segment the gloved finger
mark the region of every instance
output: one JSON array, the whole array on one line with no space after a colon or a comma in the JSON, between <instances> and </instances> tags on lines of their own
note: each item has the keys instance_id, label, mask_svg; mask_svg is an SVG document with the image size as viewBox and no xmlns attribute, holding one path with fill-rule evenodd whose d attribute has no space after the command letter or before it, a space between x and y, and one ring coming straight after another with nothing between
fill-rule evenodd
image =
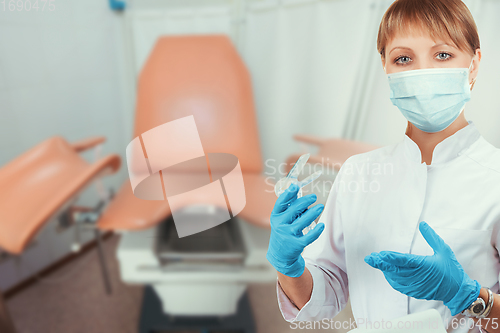
<instances>
[{"instance_id":1,"label":"gloved finger","mask_svg":"<svg viewBox=\"0 0 500 333\"><path fill-rule=\"evenodd\" d=\"M419 225L419 229L422 235L426 241L431 247L434 251L434 253L446 253L450 251L451 251L451 249L444 241L426 222L422 221Z\"/></svg>"},{"instance_id":2,"label":"gloved finger","mask_svg":"<svg viewBox=\"0 0 500 333\"><path fill-rule=\"evenodd\" d=\"M377 253L373 254L372 252L372 254L366 257L365 258L365 262L366 262L371 266L375 268L379 269L385 273L385 272L389 272L396 273L399 271L399 267L392 264L381 259L379 254Z\"/></svg>"},{"instance_id":3,"label":"gloved finger","mask_svg":"<svg viewBox=\"0 0 500 333\"><path fill-rule=\"evenodd\" d=\"M397 266L404 267L409 267L413 268L418 267L421 259L417 257L424 257L422 256L418 256L413 254L401 253L393 251L380 251L380 258L386 262L390 263Z\"/></svg>"},{"instance_id":4,"label":"gloved finger","mask_svg":"<svg viewBox=\"0 0 500 333\"><path fill-rule=\"evenodd\" d=\"M378 253L376 252L372 252L372 253L366 256L365 255L364 261L371 266L375 268L374 265L374 258L378 256Z\"/></svg>"},{"instance_id":5,"label":"gloved finger","mask_svg":"<svg viewBox=\"0 0 500 333\"><path fill-rule=\"evenodd\" d=\"M312 204L317 200L317 198L316 194L312 193L307 195L300 198L297 198L289 207L290 209L297 210L304 210Z\"/></svg>"},{"instance_id":6,"label":"gloved finger","mask_svg":"<svg viewBox=\"0 0 500 333\"><path fill-rule=\"evenodd\" d=\"M416 268L402 266L398 266L397 275L403 277L408 277L415 276L416 270ZM375 259L373 258L377 258L377 260L380 260L380 254L376 252L371 253L373 254L368 255L365 257L365 261L373 267L375 268L379 268L375 263ZM381 251L380 253L384 252L388 252L386 251ZM391 274L394 273L391 269Z\"/></svg>"},{"instance_id":7,"label":"gloved finger","mask_svg":"<svg viewBox=\"0 0 500 333\"><path fill-rule=\"evenodd\" d=\"M415 278L419 271L419 268L409 267L402 266L404 267L399 266L399 269L397 273L397 276L404 278L408 278L410 277Z\"/></svg>"},{"instance_id":8,"label":"gloved finger","mask_svg":"<svg viewBox=\"0 0 500 333\"><path fill-rule=\"evenodd\" d=\"M293 222L292 223L292 231L296 234L300 234L304 228L305 228L311 224L322 212L324 208L324 205L320 204L315 205L315 206L310 208L297 219Z\"/></svg>"},{"instance_id":9,"label":"gloved finger","mask_svg":"<svg viewBox=\"0 0 500 333\"><path fill-rule=\"evenodd\" d=\"M297 194L299 190L299 187L295 184L291 184L287 189L287 190L280 195L276 201L273 209L272 214L278 214L283 212L288 209L289 206L296 200L297 200Z\"/></svg>"},{"instance_id":10,"label":"gloved finger","mask_svg":"<svg viewBox=\"0 0 500 333\"><path fill-rule=\"evenodd\" d=\"M301 240L303 247L307 246L313 242L320 236L323 231L325 226L324 223L318 223L315 227L306 234L299 238Z\"/></svg>"},{"instance_id":11,"label":"gloved finger","mask_svg":"<svg viewBox=\"0 0 500 333\"><path fill-rule=\"evenodd\" d=\"M292 203L287 210L286 214L289 214L289 218L287 220L288 223L291 223L297 219L303 214L307 211L308 207L314 203L317 199L317 197L314 193L305 196L301 198L299 198Z\"/></svg>"},{"instance_id":12,"label":"gloved finger","mask_svg":"<svg viewBox=\"0 0 500 333\"><path fill-rule=\"evenodd\" d=\"M408 293L410 288L403 282L399 279L393 279L393 278L386 275L385 275L387 282L396 290L400 292L409 296Z\"/></svg>"}]
</instances>

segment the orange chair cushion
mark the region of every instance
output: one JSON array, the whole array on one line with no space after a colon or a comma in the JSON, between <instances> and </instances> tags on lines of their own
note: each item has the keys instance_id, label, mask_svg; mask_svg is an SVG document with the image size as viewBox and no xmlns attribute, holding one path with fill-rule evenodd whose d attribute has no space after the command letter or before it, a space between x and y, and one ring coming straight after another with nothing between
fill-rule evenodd
<instances>
[{"instance_id":1,"label":"orange chair cushion","mask_svg":"<svg viewBox=\"0 0 500 333\"><path fill-rule=\"evenodd\" d=\"M0 169L0 228L0 247L12 253L17 254L21 253L40 228L53 217L67 203L95 178L110 173L116 172L120 166L120 157L116 155L110 155L93 164L88 163L78 155L74 147L67 142L61 137L53 137L39 144L15 159Z\"/></svg>"}]
</instances>

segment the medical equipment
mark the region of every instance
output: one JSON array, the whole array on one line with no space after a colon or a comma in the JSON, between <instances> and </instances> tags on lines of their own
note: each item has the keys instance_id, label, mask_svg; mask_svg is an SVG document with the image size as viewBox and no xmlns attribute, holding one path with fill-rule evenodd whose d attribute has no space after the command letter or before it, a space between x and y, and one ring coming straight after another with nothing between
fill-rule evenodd
<instances>
[{"instance_id":1,"label":"medical equipment","mask_svg":"<svg viewBox=\"0 0 500 333\"><path fill-rule=\"evenodd\" d=\"M422 131L432 133L441 131L448 127L460 114L471 97L471 84L469 84L469 73L473 62L471 61L469 68L427 68L387 74L390 90L390 98L393 104L398 107L404 117Z\"/></svg>"},{"instance_id":2,"label":"medical equipment","mask_svg":"<svg viewBox=\"0 0 500 333\"><path fill-rule=\"evenodd\" d=\"M111 293L111 287L101 244L101 234L93 222L97 219L101 208L103 208L109 198L103 198L96 208L84 207L73 205L80 193L88 186L102 177L116 172L120 166L120 157L116 155L109 155L90 164L80 157L79 153L100 145L105 141L105 137L96 137L87 139L71 144L61 137L52 137L40 143L4 166L0 170L0 243L0 247L13 254L21 254L30 244L43 226L55 219L59 219L60 225L66 227L73 225L83 225L94 230L95 238L98 245L99 256L106 292ZM14 332L14 328L0 296L0 332Z\"/></svg>"},{"instance_id":3,"label":"medical equipment","mask_svg":"<svg viewBox=\"0 0 500 333\"><path fill-rule=\"evenodd\" d=\"M89 222L95 222L99 212L106 203L103 198L96 208L74 206L74 203L83 189L101 177L116 172L121 164L119 155L109 155L89 165L79 154L84 151L97 146L105 141L104 137L91 138L72 144L68 143L63 137L52 137L42 142L21 155L0 169L0 186L2 190L0 194L0 247L13 254L20 254L29 244L44 225L55 218L59 218L62 224L69 225L76 223L84 223L88 226L96 226ZM94 228L97 242L101 241L99 230ZM105 268L104 257L100 255L103 268ZM89 220L89 213L95 217L92 221ZM108 276L104 273L106 282Z\"/></svg>"},{"instance_id":4,"label":"medical equipment","mask_svg":"<svg viewBox=\"0 0 500 333\"><path fill-rule=\"evenodd\" d=\"M299 190L297 196L300 198L302 195L302 188L318 178L322 174L322 170L317 171L303 180L298 182L298 176L309 158L310 154L308 153L301 156L287 175L287 176L281 179L276 183L275 188L275 192L278 197L293 183L299 185Z\"/></svg>"},{"instance_id":5,"label":"medical equipment","mask_svg":"<svg viewBox=\"0 0 500 333\"><path fill-rule=\"evenodd\" d=\"M422 235L434 251L433 256L426 256L388 251L375 252L365 257L365 261L371 266L381 270L392 287L404 294L419 299L443 301L450 310L453 317L465 309L478 298L481 287L478 281L470 278L457 260L452 250L443 240L427 223L422 221L419 225L419 229Z\"/></svg>"},{"instance_id":6,"label":"medical equipment","mask_svg":"<svg viewBox=\"0 0 500 333\"><path fill-rule=\"evenodd\" d=\"M299 277L303 274L305 267L305 262L301 255L305 247L310 244L318 238L324 228L324 224L321 223L313 229L307 233L303 233L303 229L305 228L320 215L324 207L321 203L309 209L308 208L311 204L315 202L317 198L315 194L308 195L303 198L297 198L297 194L299 190L299 185L295 184L291 184L291 186L282 194L278 198L271 214L271 232L268 250L266 256L267 260L273 265L276 270L285 275L292 277Z\"/></svg>"},{"instance_id":7,"label":"medical equipment","mask_svg":"<svg viewBox=\"0 0 500 333\"><path fill-rule=\"evenodd\" d=\"M299 157L299 158L290 171L287 176L279 180L275 185L275 192L278 197L292 184L298 185L299 189L297 196L298 198L302 197L302 188L318 178L322 174L322 170L317 171L303 180L298 182L298 176L307 162L311 154L307 153ZM302 232L305 234L315 227L316 224L313 220L312 223L304 228Z\"/></svg>"},{"instance_id":8,"label":"medical equipment","mask_svg":"<svg viewBox=\"0 0 500 333\"><path fill-rule=\"evenodd\" d=\"M115 230L122 233L118 251L121 277L125 283L146 285L142 308L141 324L141 330L155 329L160 330L172 326L167 317L192 317L191 323L197 322L199 317L221 317L220 323L227 322L231 316L238 315L240 325L250 322L251 314L246 291L248 283L271 282L276 281L276 272L265 258L269 236L270 215L275 199L273 187L262 174L263 166L249 73L229 38L225 35L164 36L158 39L141 72L138 84L134 138L162 124L188 116L193 116L205 154L219 153L232 154L238 158L243 178L246 200L245 206L238 215L212 229L178 239L173 224L171 208L166 200L141 200L133 195L131 185L127 180L99 221L99 227L106 230ZM185 199L184 208L175 211L187 219L191 217L217 220L221 214L227 214L228 205L200 204L200 200L210 201L211 197L193 196ZM161 311L153 311L154 306L161 306ZM153 328L147 326L147 322L155 323ZM196 174L185 171L183 175ZM164 145L180 145L176 142ZM253 329L240 326L248 331Z\"/></svg>"}]
</instances>

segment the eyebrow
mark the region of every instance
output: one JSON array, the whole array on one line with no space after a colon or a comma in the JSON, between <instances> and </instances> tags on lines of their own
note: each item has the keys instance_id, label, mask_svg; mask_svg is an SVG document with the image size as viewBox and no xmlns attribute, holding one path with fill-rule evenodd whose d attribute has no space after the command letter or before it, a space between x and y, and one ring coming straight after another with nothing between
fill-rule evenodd
<instances>
[{"instance_id":1,"label":"eyebrow","mask_svg":"<svg viewBox=\"0 0 500 333\"><path fill-rule=\"evenodd\" d=\"M397 46L393 48L389 51L389 55L393 50L398 49L406 49L412 51L412 49L408 47L398 46ZM436 47L445 45L446 46L453 47L452 45L445 43L439 43L441 44L436 44L431 47L434 48Z\"/></svg>"},{"instance_id":2,"label":"eyebrow","mask_svg":"<svg viewBox=\"0 0 500 333\"><path fill-rule=\"evenodd\" d=\"M396 47L395 47L389 51L389 54L396 49L406 49L412 51L412 49L407 47L398 46Z\"/></svg>"}]
</instances>

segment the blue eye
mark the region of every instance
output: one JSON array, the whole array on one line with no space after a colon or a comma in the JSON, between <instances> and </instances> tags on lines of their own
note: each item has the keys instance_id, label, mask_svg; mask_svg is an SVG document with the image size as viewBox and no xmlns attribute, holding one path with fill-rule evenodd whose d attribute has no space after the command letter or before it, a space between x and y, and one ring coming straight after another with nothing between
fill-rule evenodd
<instances>
[{"instance_id":1,"label":"blue eye","mask_svg":"<svg viewBox=\"0 0 500 333\"><path fill-rule=\"evenodd\" d=\"M450 54L445 52L442 52L438 53L438 59L441 60L448 60L453 56ZM446 57L441 57L441 55L446 55Z\"/></svg>"},{"instance_id":2,"label":"blue eye","mask_svg":"<svg viewBox=\"0 0 500 333\"><path fill-rule=\"evenodd\" d=\"M411 61L410 57L406 56L400 56L394 60L394 63L397 63L399 65L404 65L410 62ZM399 61L402 60L404 61Z\"/></svg>"}]
</instances>

